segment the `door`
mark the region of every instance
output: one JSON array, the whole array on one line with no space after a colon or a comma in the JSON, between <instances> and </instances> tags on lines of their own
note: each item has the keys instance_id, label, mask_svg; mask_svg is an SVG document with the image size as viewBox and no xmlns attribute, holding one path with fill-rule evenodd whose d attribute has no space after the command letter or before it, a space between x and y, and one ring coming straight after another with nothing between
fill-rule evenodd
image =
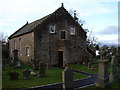
<instances>
[{"instance_id":1,"label":"door","mask_svg":"<svg viewBox=\"0 0 120 90\"><path fill-rule=\"evenodd\" d=\"M61 66L63 66L63 51L59 51L59 58L58 56L59 60L58 65Z\"/></svg>"}]
</instances>

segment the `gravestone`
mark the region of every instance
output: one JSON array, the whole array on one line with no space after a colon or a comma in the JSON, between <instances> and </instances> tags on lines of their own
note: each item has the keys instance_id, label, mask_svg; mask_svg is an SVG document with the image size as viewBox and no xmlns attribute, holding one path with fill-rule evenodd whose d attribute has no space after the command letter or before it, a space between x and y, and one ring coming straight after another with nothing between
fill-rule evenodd
<instances>
[{"instance_id":1,"label":"gravestone","mask_svg":"<svg viewBox=\"0 0 120 90\"><path fill-rule=\"evenodd\" d=\"M100 60L99 62L99 66L98 77L96 82L96 86L103 88L108 87L110 83L109 82L108 68L108 61L106 60Z\"/></svg>"},{"instance_id":2,"label":"gravestone","mask_svg":"<svg viewBox=\"0 0 120 90\"><path fill-rule=\"evenodd\" d=\"M31 59L31 61L33 65L31 66L33 66L33 70L38 70L39 68L39 64L40 60L38 59Z\"/></svg>"},{"instance_id":3,"label":"gravestone","mask_svg":"<svg viewBox=\"0 0 120 90\"><path fill-rule=\"evenodd\" d=\"M39 73L38 77L42 77L46 76L45 73L47 68L47 64L45 62L41 61L39 63Z\"/></svg>"},{"instance_id":4,"label":"gravestone","mask_svg":"<svg viewBox=\"0 0 120 90\"><path fill-rule=\"evenodd\" d=\"M92 66L92 62L89 62L88 65L88 69L89 69L93 68L90 66Z\"/></svg>"},{"instance_id":5,"label":"gravestone","mask_svg":"<svg viewBox=\"0 0 120 90\"><path fill-rule=\"evenodd\" d=\"M111 70L111 72L109 81L112 82L114 82L118 80L118 75L117 74L118 66L117 68L118 63L117 58L116 56L112 56L111 65L112 72Z\"/></svg>"},{"instance_id":6,"label":"gravestone","mask_svg":"<svg viewBox=\"0 0 120 90\"><path fill-rule=\"evenodd\" d=\"M63 86L63 90L74 90L73 83L73 70L68 68L69 67L65 67L64 71L62 73Z\"/></svg>"},{"instance_id":7,"label":"gravestone","mask_svg":"<svg viewBox=\"0 0 120 90\"><path fill-rule=\"evenodd\" d=\"M16 68L18 64L18 50L15 49L13 52L13 64Z\"/></svg>"},{"instance_id":8,"label":"gravestone","mask_svg":"<svg viewBox=\"0 0 120 90\"><path fill-rule=\"evenodd\" d=\"M20 61L18 60L16 63L16 67L20 67L21 65Z\"/></svg>"},{"instance_id":9,"label":"gravestone","mask_svg":"<svg viewBox=\"0 0 120 90\"><path fill-rule=\"evenodd\" d=\"M15 72L9 72L10 80L18 80L19 74L20 73L18 73L14 71Z\"/></svg>"},{"instance_id":10,"label":"gravestone","mask_svg":"<svg viewBox=\"0 0 120 90\"><path fill-rule=\"evenodd\" d=\"M29 79L30 77L30 73L31 71L27 69L23 71L23 78L25 79Z\"/></svg>"}]
</instances>

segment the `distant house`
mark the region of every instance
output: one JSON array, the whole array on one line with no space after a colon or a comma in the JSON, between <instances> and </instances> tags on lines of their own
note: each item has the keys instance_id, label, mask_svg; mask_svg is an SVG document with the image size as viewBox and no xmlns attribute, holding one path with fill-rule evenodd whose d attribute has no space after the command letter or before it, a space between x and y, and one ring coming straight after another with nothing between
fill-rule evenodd
<instances>
[{"instance_id":1,"label":"distant house","mask_svg":"<svg viewBox=\"0 0 120 90\"><path fill-rule=\"evenodd\" d=\"M46 62L51 65L58 65L62 66L66 64L73 63L83 63L85 59L86 60L90 60L88 59L93 56L87 51L86 36L87 38L86 33L84 30L77 21L77 19L76 17L72 17L64 7L62 3L62 6L52 13L42 18L31 23L27 23L9 37L9 55L12 59L12 56L13 50L17 49L18 51L18 59L24 62L29 62L32 60L30 59L38 60L38 59Z\"/></svg>"}]
</instances>

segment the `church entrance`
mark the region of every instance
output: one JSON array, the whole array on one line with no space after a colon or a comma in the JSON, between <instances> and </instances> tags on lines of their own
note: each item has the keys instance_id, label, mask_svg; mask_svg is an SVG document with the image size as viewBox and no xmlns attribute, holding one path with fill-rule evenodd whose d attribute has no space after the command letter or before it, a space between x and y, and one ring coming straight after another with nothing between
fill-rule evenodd
<instances>
[{"instance_id":1,"label":"church entrance","mask_svg":"<svg viewBox=\"0 0 120 90\"><path fill-rule=\"evenodd\" d=\"M63 51L59 51L58 55L59 53L58 57L58 61L59 59L58 64L59 66L63 66Z\"/></svg>"}]
</instances>

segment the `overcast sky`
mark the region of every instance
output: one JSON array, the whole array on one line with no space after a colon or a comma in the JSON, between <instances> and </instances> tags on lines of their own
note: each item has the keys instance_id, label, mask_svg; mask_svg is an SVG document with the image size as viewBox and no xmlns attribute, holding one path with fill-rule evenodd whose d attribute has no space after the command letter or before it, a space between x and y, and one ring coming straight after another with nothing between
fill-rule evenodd
<instances>
[{"instance_id":1,"label":"overcast sky","mask_svg":"<svg viewBox=\"0 0 120 90\"><path fill-rule=\"evenodd\" d=\"M81 19L85 21L85 25L83 25L84 30L85 29L89 29L90 33L89 31L88 36L95 36L99 42L113 43L117 43L118 41L118 1L120 0L0 0L0 33L4 33L4 34L9 36L17 30L22 26L28 21L29 23L41 18L53 12L62 5L60 4L64 2L64 6L68 11L72 9L77 11L77 15L79 19Z\"/></svg>"}]
</instances>

